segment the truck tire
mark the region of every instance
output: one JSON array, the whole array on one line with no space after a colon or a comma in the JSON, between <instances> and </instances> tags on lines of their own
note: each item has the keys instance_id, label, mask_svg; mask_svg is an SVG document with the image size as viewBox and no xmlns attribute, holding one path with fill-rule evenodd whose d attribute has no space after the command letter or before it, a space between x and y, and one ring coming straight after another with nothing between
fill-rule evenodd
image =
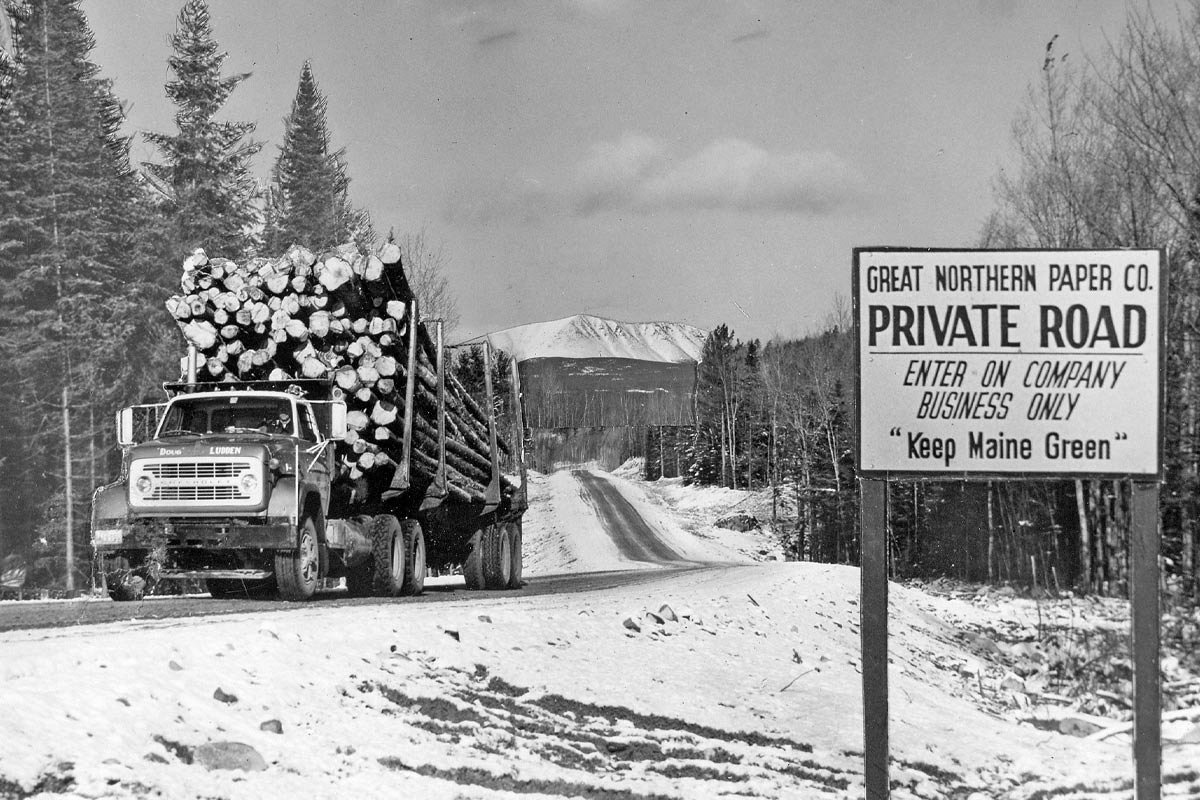
<instances>
[{"instance_id":1,"label":"truck tire","mask_svg":"<svg viewBox=\"0 0 1200 800\"><path fill-rule=\"evenodd\" d=\"M416 520L406 519L401 522L403 538L404 566L403 581L399 594L406 596L413 596L420 595L423 591L426 573L426 551L423 530Z\"/></svg>"},{"instance_id":2,"label":"truck tire","mask_svg":"<svg viewBox=\"0 0 1200 800\"><path fill-rule=\"evenodd\" d=\"M371 530L373 568L372 573L372 589L375 596L393 597L399 595L403 587L405 572L405 555L403 535L400 523L394 515L380 515L375 518Z\"/></svg>"},{"instance_id":3,"label":"truck tire","mask_svg":"<svg viewBox=\"0 0 1200 800\"><path fill-rule=\"evenodd\" d=\"M483 567L482 540L485 528L475 531L472 537L469 551L463 566L463 574L467 590L482 590L485 586Z\"/></svg>"},{"instance_id":4,"label":"truck tire","mask_svg":"<svg viewBox=\"0 0 1200 800\"><path fill-rule=\"evenodd\" d=\"M512 551L513 542L507 524L493 524L485 527L482 538L482 560L485 588L494 590L511 588L513 562Z\"/></svg>"},{"instance_id":5,"label":"truck tire","mask_svg":"<svg viewBox=\"0 0 1200 800\"><path fill-rule=\"evenodd\" d=\"M512 562L509 588L520 588L523 584L523 533L521 523L518 521L505 524L508 528L511 541L511 550Z\"/></svg>"},{"instance_id":6,"label":"truck tire","mask_svg":"<svg viewBox=\"0 0 1200 800\"><path fill-rule=\"evenodd\" d=\"M319 539L316 523L312 517L304 517L297 527L297 547L293 550L276 551L274 558L275 574L279 595L282 599L298 601L310 599L315 592L319 578Z\"/></svg>"}]
</instances>

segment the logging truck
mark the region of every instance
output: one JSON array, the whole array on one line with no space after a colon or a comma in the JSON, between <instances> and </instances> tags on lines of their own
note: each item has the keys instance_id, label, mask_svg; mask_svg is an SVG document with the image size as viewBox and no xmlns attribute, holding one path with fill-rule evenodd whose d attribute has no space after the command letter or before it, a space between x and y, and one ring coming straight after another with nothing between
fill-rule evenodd
<instances>
[{"instance_id":1,"label":"logging truck","mask_svg":"<svg viewBox=\"0 0 1200 800\"><path fill-rule=\"evenodd\" d=\"M489 372L484 402L475 402L448 370L440 323L432 336L421 321L392 245L368 255L349 245L321 256L294 247L281 259L253 259L241 265L196 253L185 263L182 292L167 303L189 345L180 381L164 385L167 401L125 408L117 414L118 439L123 451L121 478L95 492L92 511L92 545L106 589L115 601L137 600L163 579L202 581L213 598L277 594L285 600L306 600L320 589L342 585L354 595L394 596L420 594L428 570L462 571L468 589L507 589L522 585L522 516L527 504L522 445L510 448L499 435ZM501 452L512 454L518 478L502 475ZM513 365L514 405L520 420L519 378Z\"/></svg>"}]
</instances>

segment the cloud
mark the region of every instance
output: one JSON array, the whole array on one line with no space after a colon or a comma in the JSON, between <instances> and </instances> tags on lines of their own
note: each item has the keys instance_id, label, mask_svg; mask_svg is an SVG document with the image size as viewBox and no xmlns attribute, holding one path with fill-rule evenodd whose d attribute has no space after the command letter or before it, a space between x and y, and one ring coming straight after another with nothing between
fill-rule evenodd
<instances>
[{"instance_id":1,"label":"cloud","mask_svg":"<svg viewBox=\"0 0 1200 800\"><path fill-rule=\"evenodd\" d=\"M520 34L518 30L514 29L504 31L484 36L477 41L477 45L481 47L486 47L517 38Z\"/></svg>"},{"instance_id":2,"label":"cloud","mask_svg":"<svg viewBox=\"0 0 1200 800\"><path fill-rule=\"evenodd\" d=\"M768 37L770 36L770 31L765 29L761 29L737 36L731 39L731 43L736 44L740 44Z\"/></svg>"},{"instance_id":3,"label":"cloud","mask_svg":"<svg viewBox=\"0 0 1200 800\"><path fill-rule=\"evenodd\" d=\"M577 170L579 180L570 192L577 197L573 204L580 213L586 214L612 207L629 206L636 200L638 187L653 179L654 175L662 171L669 162L669 152L665 144L653 138L629 132L618 141L595 144L589 156L581 162Z\"/></svg>"},{"instance_id":4,"label":"cloud","mask_svg":"<svg viewBox=\"0 0 1200 800\"><path fill-rule=\"evenodd\" d=\"M693 154L675 155L662 141L629 133L617 142L598 144L580 166L574 209L582 216L606 210L626 209L645 212L657 210L731 210L744 212L825 214L855 201L865 194L865 180L855 168L836 154L823 151L800 151L773 153L739 138L718 139Z\"/></svg>"},{"instance_id":5,"label":"cloud","mask_svg":"<svg viewBox=\"0 0 1200 800\"><path fill-rule=\"evenodd\" d=\"M447 220L480 225L509 221L531 224L552 215L570 214L585 217L607 212L637 213L715 211L766 215L789 214L824 215L865 200L867 183L859 171L836 154L824 151L771 152L739 138L718 139L692 153L680 153L663 140L630 131L616 140L596 143L568 176L556 182L517 175L460 190L451 198L445 213Z\"/></svg>"}]
</instances>

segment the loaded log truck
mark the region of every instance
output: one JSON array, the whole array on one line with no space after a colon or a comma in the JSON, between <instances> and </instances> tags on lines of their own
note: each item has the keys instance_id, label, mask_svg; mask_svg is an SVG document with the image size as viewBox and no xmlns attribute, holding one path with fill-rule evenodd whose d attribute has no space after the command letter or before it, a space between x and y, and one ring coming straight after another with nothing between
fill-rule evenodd
<instances>
[{"instance_id":1,"label":"loaded log truck","mask_svg":"<svg viewBox=\"0 0 1200 800\"><path fill-rule=\"evenodd\" d=\"M485 374L486 402L476 403L448 371L440 321L432 336L418 318L416 302L400 268L400 251L389 244L370 254L349 245L319 256L295 246L279 259L252 259L241 265L197 252L184 264L183 293L167 302L188 343L184 380L164 385L167 402L122 409L117 416L118 439L123 451L121 478L95 492L91 544L108 592L115 601L137 600L161 580L201 580L215 598L277 594L285 600L305 600L342 578L350 594L384 596L420 594L429 567L444 572L461 568L469 589L507 589L522 585L522 516L527 504L522 434L513 452L499 435L490 374ZM501 451L513 455L520 478L515 482L501 473ZM521 418L519 379L514 362L512 383L517 420Z\"/></svg>"}]
</instances>

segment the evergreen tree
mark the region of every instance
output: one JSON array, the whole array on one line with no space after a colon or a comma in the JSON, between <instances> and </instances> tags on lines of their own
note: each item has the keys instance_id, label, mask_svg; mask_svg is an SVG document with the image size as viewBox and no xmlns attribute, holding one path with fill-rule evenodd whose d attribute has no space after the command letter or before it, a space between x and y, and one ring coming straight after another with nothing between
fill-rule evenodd
<instances>
[{"instance_id":1,"label":"evergreen tree","mask_svg":"<svg viewBox=\"0 0 1200 800\"><path fill-rule=\"evenodd\" d=\"M742 346L727 325L722 325L710 332L705 342L697 372L696 405L696 430L692 448L689 474L692 480L704 484L714 484L735 488L739 486L736 469L739 437L737 421L741 398L739 391L740 377L744 355Z\"/></svg>"},{"instance_id":2,"label":"evergreen tree","mask_svg":"<svg viewBox=\"0 0 1200 800\"><path fill-rule=\"evenodd\" d=\"M739 417L736 428L742 443L739 450L739 469L745 480L745 488L753 489L766 483L766 465L767 425L765 415L765 400L760 360L761 342L755 339L745 344L743 367L739 379L737 391L741 399Z\"/></svg>"},{"instance_id":3,"label":"evergreen tree","mask_svg":"<svg viewBox=\"0 0 1200 800\"><path fill-rule=\"evenodd\" d=\"M314 77L309 63L305 61L289 117L285 118L285 138L273 170L264 240L267 252L278 253L295 243L317 251L353 240L365 245L374 238L368 215L351 207L348 195L349 179L347 175L344 148L330 152L330 138L327 125L327 102Z\"/></svg>"},{"instance_id":4,"label":"evergreen tree","mask_svg":"<svg viewBox=\"0 0 1200 800\"><path fill-rule=\"evenodd\" d=\"M16 7L8 0L0 0L0 109L7 105L11 94L13 81L16 70L16 56L15 39L13 33L13 21L16 16Z\"/></svg>"},{"instance_id":5,"label":"evergreen tree","mask_svg":"<svg viewBox=\"0 0 1200 800\"><path fill-rule=\"evenodd\" d=\"M168 197L168 211L173 224L172 238L175 260L181 260L192 248L203 247L210 256L241 257L254 249L259 216L254 205L258 189L250 170L250 161L262 145L247 138L255 128L254 123L219 121L215 118L231 94L250 74L221 75L222 67L228 54L220 52L212 33L208 8L204 0L188 0L180 13L176 32L171 37L173 52L167 63L176 77L166 84L166 93L177 108L175 115L177 134L147 133L146 139L160 149L165 162L146 166Z\"/></svg>"},{"instance_id":6,"label":"evergreen tree","mask_svg":"<svg viewBox=\"0 0 1200 800\"><path fill-rule=\"evenodd\" d=\"M128 141L118 134L123 115L111 87L88 57L94 40L76 0L48 0L28 5L16 19L15 40L21 61L14 75L10 104L0 110L0 377L14 402L0 421L0 493L6 525L6 549L28 549L30 532L40 530L47 543L51 572L72 584L76 573L66 568L66 542L71 541L76 571L87 553L81 542L88 498L105 471L99 467L112 436L104 428L119 393L130 390L130 355L148 340L137 333L141 288L137 275L140 260L130 250L138 218L138 186L128 163Z\"/></svg>"}]
</instances>

